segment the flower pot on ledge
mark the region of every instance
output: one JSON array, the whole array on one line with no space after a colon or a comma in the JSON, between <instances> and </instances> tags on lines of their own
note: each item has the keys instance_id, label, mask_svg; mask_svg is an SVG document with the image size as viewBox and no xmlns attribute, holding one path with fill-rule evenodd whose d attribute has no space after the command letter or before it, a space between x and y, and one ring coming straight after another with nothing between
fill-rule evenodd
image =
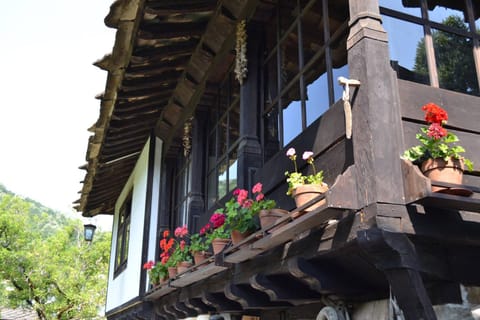
<instances>
[{"instance_id":1,"label":"flower pot on ledge","mask_svg":"<svg viewBox=\"0 0 480 320\"><path fill-rule=\"evenodd\" d=\"M217 254L224 250L225 247L230 243L230 239L228 239L216 238L212 240L212 246L214 255L215 254Z\"/></svg>"},{"instance_id":2,"label":"flower pot on ledge","mask_svg":"<svg viewBox=\"0 0 480 320\"><path fill-rule=\"evenodd\" d=\"M236 245L247 238L247 237L251 235L253 233L248 231L243 233L237 230L232 230L231 232L231 236L232 244L235 245Z\"/></svg>"},{"instance_id":3,"label":"flower pot on ledge","mask_svg":"<svg viewBox=\"0 0 480 320\"><path fill-rule=\"evenodd\" d=\"M288 212L289 211L278 208L272 208L274 209L266 210L260 210L259 215L260 224L262 229L264 229L274 224L277 220L282 218L286 216ZM269 231L273 231L283 225L287 223L288 222L285 222L280 225L273 228Z\"/></svg>"},{"instance_id":4,"label":"flower pot on ledge","mask_svg":"<svg viewBox=\"0 0 480 320\"><path fill-rule=\"evenodd\" d=\"M189 261L182 261L177 264L177 274L183 273L183 272L187 271L187 269L193 266L193 263Z\"/></svg>"},{"instance_id":5,"label":"flower pot on ledge","mask_svg":"<svg viewBox=\"0 0 480 320\"><path fill-rule=\"evenodd\" d=\"M204 261L208 259L211 255L211 253L204 251L197 251L193 253L194 264L196 265L200 264Z\"/></svg>"},{"instance_id":6,"label":"flower pot on ledge","mask_svg":"<svg viewBox=\"0 0 480 320\"><path fill-rule=\"evenodd\" d=\"M328 186L325 184L305 184L298 186L292 190L292 195L294 198L297 208L302 206L308 202L321 195L328 191ZM317 208L324 204L327 200L323 199L305 208L300 212L296 215L293 215L294 218L302 214L312 211Z\"/></svg>"},{"instance_id":7,"label":"flower pot on ledge","mask_svg":"<svg viewBox=\"0 0 480 320\"><path fill-rule=\"evenodd\" d=\"M450 183L455 184L462 184L464 167L464 163L462 159L453 159L451 158L447 161L441 158L434 159L429 159L425 161L421 164L421 170L424 175L428 178L435 181ZM432 186L432 192L438 192L449 193L449 188L442 187L436 186ZM456 192L453 189L452 192Z\"/></svg>"}]
</instances>

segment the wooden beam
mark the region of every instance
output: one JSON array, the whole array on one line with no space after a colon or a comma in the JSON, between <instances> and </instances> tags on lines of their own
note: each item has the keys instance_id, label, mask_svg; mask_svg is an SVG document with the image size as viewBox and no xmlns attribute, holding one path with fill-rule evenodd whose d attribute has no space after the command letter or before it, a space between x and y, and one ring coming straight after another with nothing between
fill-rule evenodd
<instances>
[{"instance_id":1,"label":"wooden beam","mask_svg":"<svg viewBox=\"0 0 480 320\"><path fill-rule=\"evenodd\" d=\"M437 319L431 303L419 272L419 265L414 246L404 234L392 233L377 229L371 229L358 232L358 242L360 246L377 268L384 272L389 282L393 294L396 298L399 305L408 320L418 319L433 320Z\"/></svg>"}]
</instances>

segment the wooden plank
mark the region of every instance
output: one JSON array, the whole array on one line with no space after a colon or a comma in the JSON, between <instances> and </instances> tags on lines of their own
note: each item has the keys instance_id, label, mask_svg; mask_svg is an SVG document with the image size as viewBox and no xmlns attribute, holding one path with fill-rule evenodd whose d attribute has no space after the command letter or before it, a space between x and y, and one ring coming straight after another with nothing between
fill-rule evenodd
<instances>
[{"instance_id":1,"label":"wooden plank","mask_svg":"<svg viewBox=\"0 0 480 320\"><path fill-rule=\"evenodd\" d=\"M303 215L287 224L279 227L262 238L250 244L249 244L237 251L232 252L236 248L232 248L226 251L224 261L230 263L238 263L252 258L262 253L288 241L291 240L300 234L315 227L327 222L331 219L336 217L344 211L327 207L327 205L323 206ZM280 223L289 219L289 216L278 221Z\"/></svg>"},{"instance_id":2,"label":"wooden plank","mask_svg":"<svg viewBox=\"0 0 480 320\"><path fill-rule=\"evenodd\" d=\"M480 127L478 123L480 119L480 98L475 96L460 93L448 90L436 88L404 80L398 79L398 83L400 98L402 117L424 121L424 113L420 108L425 104L429 102L433 102L446 109L449 114L448 124L454 127L472 131L480 133Z\"/></svg>"},{"instance_id":3,"label":"wooden plank","mask_svg":"<svg viewBox=\"0 0 480 320\"><path fill-rule=\"evenodd\" d=\"M471 197L458 196L440 193L431 193L430 195L420 199L414 202L424 206L425 207L437 208L453 210L459 210L475 212L480 213L480 199L470 198Z\"/></svg>"},{"instance_id":4,"label":"wooden plank","mask_svg":"<svg viewBox=\"0 0 480 320\"><path fill-rule=\"evenodd\" d=\"M192 271L180 275L169 284L173 287L178 288L184 287L195 282L205 279L213 275L221 272L227 269L227 267L219 266L215 265L214 263L210 263L210 264Z\"/></svg>"},{"instance_id":5,"label":"wooden plank","mask_svg":"<svg viewBox=\"0 0 480 320\"><path fill-rule=\"evenodd\" d=\"M176 288L171 287L167 284L155 289L146 295L145 298L146 301L153 301L174 291L178 289Z\"/></svg>"}]
</instances>

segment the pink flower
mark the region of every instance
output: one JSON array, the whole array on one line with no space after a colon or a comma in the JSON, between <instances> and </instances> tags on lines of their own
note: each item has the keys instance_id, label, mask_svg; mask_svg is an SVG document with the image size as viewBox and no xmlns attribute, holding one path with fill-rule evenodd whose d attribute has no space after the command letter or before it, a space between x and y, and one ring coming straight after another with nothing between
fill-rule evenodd
<instances>
[{"instance_id":1,"label":"pink flower","mask_svg":"<svg viewBox=\"0 0 480 320\"><path fill-rule=\"evenodd\" d=\"M447 130L444 128L438 123L432 123L429 127L426 135L436 140L440 139L445 136L447 135Z\"/></svg>"},{"instance_id":2,"label":"pink flower","mask_svg":"<svg viewBox=\"0 0 480 320\"><path fill-rule=\"evenodd\" d=\"M154 264L154 262L153 261L149 261L147 262L143 265L143 269L149 270L153 268Z\"/></svg>"},{"instance_id":3,"label":"pink flower","mask_svg":"<svg viewBox=\"0 0 480 320\"><path fill-rule=\"evenodd\" d=\"M186 243L185 240L181 240L179 245L181 250L183 251L185 248Z\"/></svg>"},{"instance_id":4,"label":"pink flower","mask_svg":"<svg viewBox=\"0 0 480 320\"><path fill-rule=\"evenodd\" d=\"M244 203L248 196L248 191L243 189L239 190L239 193L237 198L237 202L241 205Z\"/></svg>"},{"instance_id":5,"label":"pink flower","mask_svg":"<svg viewBox=\"0 0 480 320\"><path fill-rule=\"evenodd\" d=\"M296 154L296 152L294 148L289 148L286 153L286 156L291 158L295 156Z\"/></svg>"},{"instance_id":6,"label":"pink flower","mask_svg":"<svg viewBox=\"0 0 480 320\"><path fill-rule=\"evenodd\" d=\"M182 238L186 236L188 234L188 230L186 225L184 225L184 226L176 228L174 233L176 237Z\"/></svg>"},{"instance_id":7,"label":"pink flower","mask_svg":"<svg viewBox=\"0 0 480 320\"><path fill-rule=\"evenodd\" d=\"M259 193L256 198L256 201L260 201L264 199L264 195L261 193Z\"/></svg>"},{"instance_id":8,"label":"pink flower","mask_svg":"<svg viewBox=\"0 0 480 320\"><path fill-rule=\"evenodd\" d=\"M252 191L254 193L258 193L262 192L262 187L263 187L261 183L259 182L253 186Z\"/></svg>"},{"instance_id":9,"label":"pink flower","mask_svg":"<svg viewBox=\"0 0 480 320\"><path fill-rule=\"evenodd\" d=\"M209 223L208 222L205 226L200 229L199 233L200 235L204 235L211 227Z\"/></svg>"},{"instance_id":10,"label":"pink flower","mask_svg":"<svg viewBox=\"0 0 480 320\"><path fill-rule=\"evenodd\" d=\"M233 195L235 196L239 195L240 189L236 188L238 189L236 189L233 191Z\"/></svg>"},{"instance_id":11,"label":"pink flower","mask_svg":"<svg viewBox=\"0 0 480 320\"><path fill-rule=\"evenodd\" d=\"M215 229L223 225L225 221L225 215L221 213L215 213L211 216L210 220L210 224L211 222L212 224Z\"/></svg>"},{"instance_id":12,"label":"pink flower","mask_svg":"<svg viewBox=\"0 0 480 320\"><path fill-rule=\"evenodd\" d=\"M166 256L162 257L161 262L162 264L166 264L168 262L169 258L169 256L168 255L164 255Z\"/></svg>"},{"instance_id":13,"label":"pink flower","mask_svg":"<svg viewBox=\"0 0 480 320\"><path fill-rule=\"evenodd\" d=\"M245 200L242 205L242 207L246 208L250 208L252 206L253 202L253 200L249 199L247 200Z\"/></svg>"},{"instance_id":14,"label":"pink flower","mask_svg":"<svg viewBox=\"0 0 480 320\"><path fill-rule=\"evenodd\" d=\"M313 154L313 152L309 151L305 151L302 156L303 160L307 160L306 161L312 158Z\"/></svg>"}]
</instances>

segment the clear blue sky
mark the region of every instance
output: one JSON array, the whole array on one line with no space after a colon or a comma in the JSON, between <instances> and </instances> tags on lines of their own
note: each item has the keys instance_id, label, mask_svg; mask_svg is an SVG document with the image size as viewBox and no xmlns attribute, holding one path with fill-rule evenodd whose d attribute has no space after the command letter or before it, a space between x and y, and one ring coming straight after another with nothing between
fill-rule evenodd
<instances>
[{"instance_id":1,"label":"clear blue sky","mask_svg":"<svg viewBox=\"0 0 480 320\"><path fill-rule=\"evenodd\" d=\"M54 209L73 214L72 202L79 198L80 182L84 177L85 171L79 170L79 166L84 164L88 138L90 134L87 130L98 118L100 103L93 97L104 90L107 73L91 64L111 51L114 41L115 30L106 27L103 22L113 0L87 0L79 1L57 0L2 0L0 4L0 107L0 151L0 182L13 192L40 202Z\"/></svg>"}]
</instances>

